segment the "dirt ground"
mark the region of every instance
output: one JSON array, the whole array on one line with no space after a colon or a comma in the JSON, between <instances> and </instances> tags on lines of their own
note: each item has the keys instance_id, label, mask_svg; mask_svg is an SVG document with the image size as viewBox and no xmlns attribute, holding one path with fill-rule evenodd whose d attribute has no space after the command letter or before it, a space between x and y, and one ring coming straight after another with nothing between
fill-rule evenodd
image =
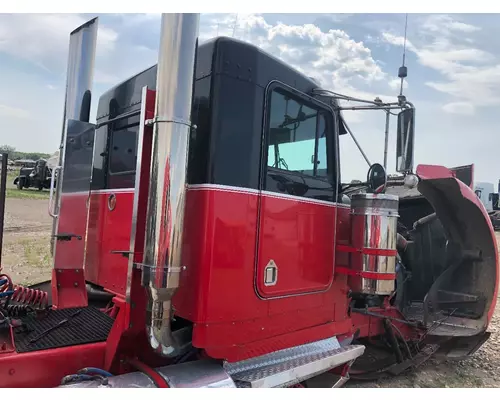
<instances>
[{"instance_id":1,"label":"dirt ground","mask_svg":"<svg viewBox=\"0 0 500 400\"><path fill-rule=\"evenodd\" d=\"M52 221L47 212L48 199L24 198L7 198L6 205L4 243L2 262L3 270L14 278L15 282L30 284L51 278L51 262L49 242ZM417 371L383 381L364 383L348 382L348 387L440 387L500 387L500 299L489 330L493 333L489 341L472 357L465 361L449 362L438 364L431 359ZM500 242L500 234L497 234L497 242Z\"/></svg>"},{"instance_id":2,"label":"dirt ground","mask_svg":"<svg viewBox=\"0 0 500 400\"><path fill-rule=\"evenodd\" d=\"M52 221L48 213L48 200L44 199L22 198L6 198L2 259L3 271L10 275L14 281L23 284L33 284L50 278L51 274L50 238Z\"/></svg>"}]
</instances>

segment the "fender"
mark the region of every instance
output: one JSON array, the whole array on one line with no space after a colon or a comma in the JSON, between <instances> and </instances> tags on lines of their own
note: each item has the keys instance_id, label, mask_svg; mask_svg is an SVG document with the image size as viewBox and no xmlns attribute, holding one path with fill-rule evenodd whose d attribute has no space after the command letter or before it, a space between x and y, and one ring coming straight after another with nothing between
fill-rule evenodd
<instances>
[{"instance_id":1,"label":"fender","mask_svg":"<svg viewBox=\"0 0 500 400\"><path fill-rule=\"evenodd\" d=\"M418 165L416 173L420 180L418 187L419 192L427 199L434 209L445 230L448 240L457 244L462 251L480 251L481 261L473 261L468 264L469 276L460 283L472 291L482 293L486 298L485 310L479 321L485 331L490 322L497 302L499 269L497 241L491 221L486 210L471 188L459 180L455 178L453 172L444 167L432 165ZM460 280L460 276L454 276L453 279Z\"/></svg>"}]
</instances>

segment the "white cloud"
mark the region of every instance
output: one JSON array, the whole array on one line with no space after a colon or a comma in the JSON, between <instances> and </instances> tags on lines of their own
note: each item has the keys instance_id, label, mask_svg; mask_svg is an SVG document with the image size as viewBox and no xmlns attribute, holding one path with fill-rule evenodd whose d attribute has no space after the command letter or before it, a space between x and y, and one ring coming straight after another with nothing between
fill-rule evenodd
<instances>
[{"instance_id":1,"label":"white cloud","mask_svg":"<svg viewBox=\"0 0 500 400\"><path fill-rule=\"evenodd\" d=\"M372 100L379 96L383 101L394 101L395 97L392 93L378 93L364 89L360 89L361 85L365 87L377 82L385 82L389 83L387 75L382 69L379 62L373 58L371 51L363 42L354 40L348 33L342 30L334 29L323 31L313 24L296 25L279 22L273 25L267 22L264 16L259 14L238 14L237 19L235 14L228 14L224 16L213 14L206 16L200 30L200 38L204 40L219 35L233 36L238 39L257 45L265 51L279 58L303 73L319 82L324 88L353 97ZM359 124L366 119L367 113L358 111L344 113L347 122ZM341 102L346 105L350 103Z\"/></svg>"},{"instance_id":2,"label":"white cloud","mask_svg":"<svg viewBox=\"0 0 500 400\"><path fill-rule=\"evenodd\" d=\"M474 39L466 35L472 35L481 29L478 27L458 21L446 15L431 15L424 20L419 29L419 34L413 42L407 41L407 49L416 55L419 63L424 66L433 69L442 75L445 80L436 80L428 81L426 85L436 90L452 96L457 100L446 106L446 111L455 110L459 107L467 114L475 111L464 104L470 104L469 99L473 98L475 106L487 106L500 104L500 95L497 88L500 83L500 60L490 53L478 48L473 47ZM381 39L395 46L403 46L403 37L387 32L381 32Z\"/></svg>"},{"instance_id":3,"label":"white cloud","mask_svg":"<svg viewBox=\"0 0 500 400\"><path fill-rule=\"evenodd\" d=\"M466 115L473 115L475 111L475 108L473 104L469 102L452 102L454 103L449 103L443 106L442 109L446 112L453 114Z\"/></svg>"},{"instance_id":4,"label":"white cloud","mask_svg":"<svg viewBox=\"0 0 500 400\"><path fill-rule=\"evenodd\" d=\"M200 40L202 41L217 35L233 36L252 43L289 63L300 71L318 80L327 88L353 95L372 98L379 96L384 99L389 95L385 93L369 93L359 89L358 83L369 84L386 80L387 78L380 65L373 57L369 48L362 42L352 39L345 31L332 29L326 32L313 24L291 25L280 22L272 25L266 22L264 16L257 14L204 14L200 28ZM7 15L0 15L0 51L26 59L46 71L55 72L64 79L69 32L89 19L81 15L63 14L25 14ZM159 30L160 19L158 14L113 14L109 16L115 23L112 29L99 21L96 67L94 78L95 83L111 86L147 67L157 61L157 49L126 43L118 43L119 36L117 32L128 33L139 30L142 34Z\"/></svg>"},{"instance_id":5,"label":"white cloud","mask_svg":"<svg viewBox=\"0 0 500 400\"><path fill-rule=\"evenodd\" d=\"M326 32L321 31L318 27L312 24L300 25L287 25L282 23L272 26L266 23L262 16L252 15L238 19L238 30L243 38L257 44L265 50L291 64L303 71L308 71L310 75L314 73L315 77L328 87L334 89L344 86L355 77L369 83L370 82L385 79L385 74L373 58L370 50L361 42L356 42L345 32L341 30L330 30Z\"/></svg>"},{"instance_id":6,"label":"white cloud","mask_svg":"<svg viewBox=\"0 0 500 400\"><path fill-rule=\"evenodd\" d=\"M403 36L396 35L389 32L382 32L381 34L382 40L393 45L402 47L405 43L404 38ZM415 47L410 40L406 39L406 47L407 49L412 51L416 51Z\"/></svg>"},{"instance_id":7,"label":"white cloud","mask_svg":"<svg viewBox=\"0 0 500 400\"><path fill-rule=\"evenodd\" d=\"M263 15L255 14L238 14L237 18L233 13L222 17L215 15L206 16L205 24L200 31L201 39L207 39L219 35L234 36L239 39L250 42L285 61L306 74L312 75L328 88L339 90L339 86L345 86L351 79L356 78L366 82L378 81L385 79L385 74L373 58L370 50L361 42L354 41L346 32L339 30L330 30L326 33L313 24L295 25L289 25L279 22L274 25L267 23Z\"/></svg>"},{"instance_id":8,"label":"white cloud","mask_svg":"<svg viewBox=\"0 0 500 400\"><path fill-rule=\"evenodd\" d=\"M17 118L22 119L29 119L30 115L28 111L24 109L0 104L0 114L4 116Z\"/></svg>"},{"instance_id":9,"label":"white cloud","mask_svg":"<svg viewBox=\"0 0 500 400\"><path fill-rule=\"evenodd\" d=\"M441 34L444 32L453 32L470 33L475 32L481 30L481 28L476 26L457 21L448 15L430 15L424 22L422 26L423 29L430 32L435 32Z\"/></svg>"},{"instance_id":10,"label":"white cloud","mask_svg":"<svg viewBox=\"0 0 500 400\"><path fill-rule=\"evenodd\" d=\"M401 79L397 78L391 79L388 83L391 88L391 89L400 91L401 85ZM403 82L403 87L404 89L408 88L408 82L406 78Z\"/></svg>"},{"instance_id":11,"label":"white cloud","mask_svg":"<svg viewBox=\"0 0 500 400\"><path fill-rule=\"evenodd\" d=\"M0 14L0 51L28 61L47 71L58 72L65 67L69 43L69 35L73 30L87 21L83 16L68 14ZM118 34L113 30L101 25L99 29L97 43L98 54L105 54L113 50Z\"/></svg>"}]
</instances>

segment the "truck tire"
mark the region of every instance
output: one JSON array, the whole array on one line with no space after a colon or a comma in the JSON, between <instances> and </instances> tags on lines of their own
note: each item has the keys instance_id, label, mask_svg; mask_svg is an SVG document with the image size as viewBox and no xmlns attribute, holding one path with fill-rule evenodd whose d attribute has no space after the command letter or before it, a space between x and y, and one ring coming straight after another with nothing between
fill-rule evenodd
<instances>
[{"instance_id":1,"label":"truck tire","mask_svg":"<svg viewBox=\"0 0 500 400\"><path fill-rule=\"evenodd\" d=\"M18 179L17 184L17 188L18 190L22 190L24 185L23 184L23 179Z\"/></svg>"}]
</instances>

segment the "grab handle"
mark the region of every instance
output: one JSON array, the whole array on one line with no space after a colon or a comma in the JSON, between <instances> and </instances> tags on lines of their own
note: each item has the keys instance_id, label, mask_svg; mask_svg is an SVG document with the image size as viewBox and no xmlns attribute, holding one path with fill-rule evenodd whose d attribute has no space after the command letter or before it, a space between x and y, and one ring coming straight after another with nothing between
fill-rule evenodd
<instances>
[{"instance_id":1,"label":"grab handle","mask_svg":"<svg viewBox=\"0 0 500 400\"><path fill-rule=\"evenodd\" d=\"M61 170L63 166L58 166L52 169L50 185L49 200L48 211L50 216L57 219L58 215L53 211L53 196L55 184L55 174L57 170Z\"/></svg>"}]
</instances>

